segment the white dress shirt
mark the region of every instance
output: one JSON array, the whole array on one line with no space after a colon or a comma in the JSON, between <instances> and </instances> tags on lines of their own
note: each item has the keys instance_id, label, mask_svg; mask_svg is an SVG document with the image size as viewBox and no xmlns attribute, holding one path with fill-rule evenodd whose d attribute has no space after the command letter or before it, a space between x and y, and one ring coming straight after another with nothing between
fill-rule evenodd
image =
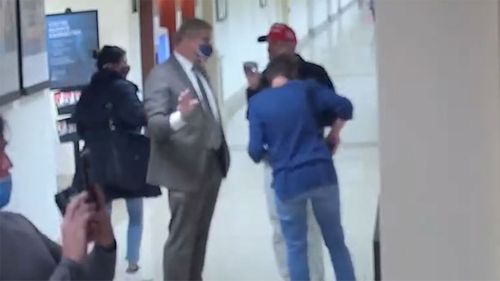
<instances>
[{"instance_id":1,"label":"white dress shirt","mask_svg":"<svg viewBox=\"0 0 500 281\"><path fill-rule=\"evenodd\" d=\"M196 77L199 78L205 91L206 92L210 109L209 109L218 122L220 122L220 118L218 106L215 98L211 88L208 82L202 74L195 72L193 68L194 64L186 58L177 52L173 54L180 64L184 71L187 75L196 92L196 94L201 102L200 101L201 106L206 107L204 100L205 100L200 90L198 82ZM170 115L169 121L171 128L176 131L179 130L187 124L182 118L180 111L177 111Z\"/></svg>"}]
</instances>

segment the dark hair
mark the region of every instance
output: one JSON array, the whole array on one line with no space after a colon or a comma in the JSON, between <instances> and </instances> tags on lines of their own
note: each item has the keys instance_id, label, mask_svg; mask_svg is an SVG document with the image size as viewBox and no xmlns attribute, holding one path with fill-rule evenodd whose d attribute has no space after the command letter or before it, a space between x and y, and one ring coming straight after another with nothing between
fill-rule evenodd
<instances>
[{"instance_id":1,"label":"dark hair","mask_svg":"<svg viewBox=\"0 0 500 281\"><path fill-rule=\"evenodd\" d=\"M281 55L273 59L272 59L268 66L265 74L265 78L270 82L278 76L284 76L289 79L296 79L298 75L298 66L296 57L291 55Z\"/></svg>"},{"instance_id":2,"label":"dark hair","mask_svg":"<svg viewBox=\"0 0 500 281\"><path fill-rule=\"evenodd\" d=\"M196 18L193 18L185 20L177 31L175 35L175 39L176 43L179 43L183 39L195 36L201 31L206 30L212 30L212 25L209 23L203 20Z\"/></svg>"},{"instance_id":3,"label":"dark hair","mask_svg":"<svg viewBox=\"0 0 500 281\"><path fill-rule=\"evenodd\" d=\"M102 70L105 65L111 63L119 63L126 55L126 51L121 48L117 46L112 46L106 45L96 54L97 64L97 66L98 70Z\"/></svg>"}]
</instances>

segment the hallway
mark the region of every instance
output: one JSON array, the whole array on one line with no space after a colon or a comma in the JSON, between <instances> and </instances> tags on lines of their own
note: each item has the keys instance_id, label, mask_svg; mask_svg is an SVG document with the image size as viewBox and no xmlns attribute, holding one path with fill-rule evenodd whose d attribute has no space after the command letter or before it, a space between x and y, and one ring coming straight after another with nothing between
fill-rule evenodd
<instances>
[{"instance_id":1,"label":"hallway","mask_svg":"<svg viewBox=\"0 0 500 281\"><path fill-rule=\"evenodd\" d=\"M338 92L350 98L355 106L355 120L346 127L343 136L343 145L335 159L340 179L343 219L348 246L351 250L357 274L359 280L373 280L372 242L376 205L379 192L378 139L378 122L373 25L369 13L354 7L339 19L327 26L312 39L302 44L299 51L305 58L324 65L334 81ZM227 122L226 130L232 153L232 167L229 175L222 188L212 227L205 270L205 279L213 281L224 280L280 280L274 259L271 243L271 229L268 218L263 189L264 179L263 167L252 163L246 152L248 130L245 116L246 106ZM167 196L147 201L145 205L145 220L141 264L142 268L139 280L161 280L163 247L167 235L169 218ZM126 266L124 258L127 218L123 202L119 201L113 218L120 247L117 281L125 279L124 272ZM327 274L326 280L332 280L332 269L329 265L325 248L325 266Z\"/></svg>"}]
</instances>

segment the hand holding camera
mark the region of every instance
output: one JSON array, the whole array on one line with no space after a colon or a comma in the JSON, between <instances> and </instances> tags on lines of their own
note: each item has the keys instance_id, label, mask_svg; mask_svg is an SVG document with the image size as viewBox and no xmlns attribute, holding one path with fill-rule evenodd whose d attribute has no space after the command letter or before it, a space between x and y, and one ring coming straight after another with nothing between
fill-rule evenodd
<instances>
[{"instance_id":1,"label":"hand holding camera","mask_svg":"<svg viewBox=\"0 0 500 281\"><path fill-rule=\"evenodd\" d=\"M66 209L62 226L62 252L64 257L78 263L82 263L87 256L87 247L90 242L95 242L100 246L106 248L114 247L114 236L109 215L106 210L104 194L100 188L93 186L87 191L83 192L72 198ZM95 193L95 199L90 196L90 192Z\"/></svg>"},{"instance_id":2,"label":"hand holding camera","mask_svg":"<svg viewBox=\"0 0 500 281\"><path fill-rule=\"evenodd\" d=\"M91 217L88 232L89 236L88 237L88 242L96 242L96 244L105 248L113 247L115 240L111 222L111 219L106 207L105 196L101 188L97 186L93 186L89 189L92 191L97 209L93 217Z\"/></svg>"}]
</instances>

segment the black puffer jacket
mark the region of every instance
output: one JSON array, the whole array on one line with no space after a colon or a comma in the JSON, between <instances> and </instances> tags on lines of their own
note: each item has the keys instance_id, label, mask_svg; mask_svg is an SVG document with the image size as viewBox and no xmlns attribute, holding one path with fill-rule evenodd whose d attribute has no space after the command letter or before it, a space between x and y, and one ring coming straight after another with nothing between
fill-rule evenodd
<instances>
[{"instance_id":1,"label":"black puffer jacket","mask_svg":"<svg viewBox=\"0 0 500 281\"><path fill-rule=\"evenodd\" d=\"M85 142L86 148L89 148L92 154L103 158L92 162L95 164L90 168L94 174L98 174L103 168L98 165L107 162L105 158L109 154L105 151L109 142L110 134L110 119L112 120L116 131L132 132L137 133L146 125L146 116L142 104L137 95L138 89L136 85L120 76L118 73L108 70L103 70L94 74L90 84L83 91L74 113L73 118L77 125L78 134ZM145 188L139 187L137 192L124 192L122 189L110 186L105 186L104 188L108 199L122 198L145 197L157 196L161 194L159 188L153 187L145 184ZM82 175L81 169L76 168L78 171L75 180L81 180Z\"/></svg>"},{"instance_id":2,"label":"black puffer jacket","mask_svg":"<svg viewBox=\"0 0 500 281\"><path fill-rule=\"evenodd\" d=\"M107 106L110 102L113 106L111 113L113 119L117 130L132 131L137 131L146 125L146 118L143 106L137 96L138 89L136 85L120 76L116 73L108 70L102 70L93 75L90 85L83 90L81 98L77 105L74 116L77 126L79 135L85 140L93 139L97 136L99 136L101 131L109 129L109 110Z\"/></svg>"}]
</instances>

